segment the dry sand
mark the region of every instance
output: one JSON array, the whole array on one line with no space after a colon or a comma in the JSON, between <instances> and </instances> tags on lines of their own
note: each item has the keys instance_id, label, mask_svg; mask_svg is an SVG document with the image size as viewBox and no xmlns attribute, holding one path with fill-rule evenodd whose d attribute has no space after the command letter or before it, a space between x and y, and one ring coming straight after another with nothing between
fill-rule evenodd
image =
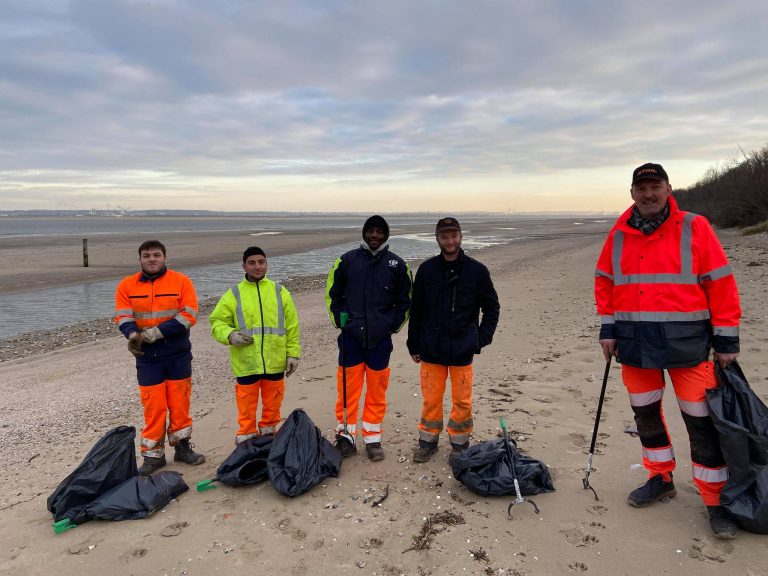
<instances>
[{"instance_id":1,"label":"dry sand","mask_svg":"<svg viewBox=\"0 0 768 576\"><path fill-rule=\"evenodd\" d=\"M525 503L506 513L512 498L479 498L451 478L446 440L431 463L412 464L420 409L418 370L406 353L403 333L396 336L385 428L386 460L373 464L361 455L343 462L342 475L293 500L278 495L267 482L255 487L194 492L194 483L213 476L217 465L232 451L235 428L233 386L225 348L211 341L204 318L194 329L194 441L209 460L198 468L175 465L192 489L147 520L114 523L95 521L55 536L44 502L57 483L71 471L100 436L117 424L142 424L132 360L119 336L0 364L0 456L4 465L0 474L0 574L163 575L256 574L503 574L532 575L576 573L650 575L686 573L768 575L768 539L744 532L733 542L716 541L710 536L704 509L690 479L690 464L684 428L672 394L667 394L667 418L678 454L677 497L640 511L625 505L626 493L644 481L644 472L632 466L640 461L639 441L622 431L633 419L617 370L611 374L592 480L600 501L581 485L604 364L596 339L598 328L592 297L594 264L608 224L594 224L573 235L557 234L536 241L487 249L476 254L490 268L499 293L502 315L494 343L475 359L475 442L496 437L499 416L505 416L521 448L550 465L557 492L534 497L541 514ZM320 288L295 293L305 353L298 371L288 382L282 415L302 406L329 437L334 423L336 351ZM768 321L765 308L768 267L767 236L744 238L726 230L721 236L733 264L743 298L742 365L757 393L768 400ZM465 520L437 534L430 550L405 552L429 515L448 510ZM378 497L388 484L389 496L380 508L372 508L367 496ZM483 549L486 561L471 556Z\"/></svg>"}]
</instances>

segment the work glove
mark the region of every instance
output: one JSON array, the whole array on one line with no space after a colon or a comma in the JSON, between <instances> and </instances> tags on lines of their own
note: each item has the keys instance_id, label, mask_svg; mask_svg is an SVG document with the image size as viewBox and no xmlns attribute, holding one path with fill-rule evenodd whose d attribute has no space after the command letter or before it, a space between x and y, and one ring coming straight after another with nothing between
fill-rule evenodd
<instances>
[{"instance_id":1,"label":"work glove","mask_svg":"<svg viewBox=\"0 0 768 576\"><path fill-rule=\"evenodd\" d=\"M143 330L141 334L143 342L150 344L160 339L164 339L164 336L157 326Z\"/></svg>"},{"instance_id":2,"label":"work glove","mask_svg":"<svg viewBox=\"0 0 768 576\"><path fill-rule=\"evenodd\" d=\"M253 343L253 339L250 335L245 335L237 331L234 331L229 334L228 339L229 343L234 346L238 347L248 345Z\"/></svg>"},{"instance_id":3,"label":"work glove","mask_svg":"<svg viewBox=\"0 0 768 576\"><path fill-rule=\"evenodd\" d=\"M136 357L144 356L144 352L141 351L141 348L143 340L142 333L138 332L133 332L128 339L128 350Z\"/></svg>"},{"instance_id":4,"label":"work glove","mask_svg":"<svg viewBox=\"0 0 768 576\"><path fill-rule=\"evenodd\" d=\"M298 367L299 363L299 359L295 357L288 357L286 366L285 377L290 377L295 371Z\"/></svg>"}]
</instances>

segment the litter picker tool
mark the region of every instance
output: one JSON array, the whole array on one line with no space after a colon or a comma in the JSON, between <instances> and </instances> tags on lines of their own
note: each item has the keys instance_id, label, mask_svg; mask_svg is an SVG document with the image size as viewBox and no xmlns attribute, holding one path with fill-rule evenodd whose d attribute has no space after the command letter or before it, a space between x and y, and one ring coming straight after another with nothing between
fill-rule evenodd
<instances>
[{"instance_id":1,"label":"litter picker tool","mask_svg":"<svg viewBox=\"0 0 768 576\"><path fill-rule=\"evenodd\" d=\"M516 496L513 502L508 505L508 514L511 518L511 509L516 504L522 503L526 501L522 496L517 476L515 465L515 461L509 442L508 435L504 418L503 417L499 419L504 438L504 443L510 462L510 467L512 472L515 491ZM540 512L536 504L532 500L528 499L527 501L532 504L537 514L541 513Z\"/></svg>"},{"instance_id":2,"label":"litter picker tool","mask_svg":"<svg viewBox=\"0 0 768 576\"><path fill-rule=\"evenodd\" d=\"M349 436L348 428L347 405L347 383L346 366L345 343L345 337L343 330L349 319L349 314L346 312L340 312L340 326L342 330L341 337L341 344L340 348L342 364L343 412L343 424L344 426L343 431L344 435Z\"/></svg>"},{"instance_id":3,"label":"litter picker tool","mask_svg":"<svg viewBox=\"0 0 768 576\"><path fill-rule=\"evenodd\" d=\"M584 489L588 489L592 490L596 500L600 501L593 487L590 486L589 479L592 467L592 460L594 454L599 425L606 389L612 358L610 355L606 364L594 425L590 449L585 470L585 474L582 480Z\"/></svg>"}]
</instances>

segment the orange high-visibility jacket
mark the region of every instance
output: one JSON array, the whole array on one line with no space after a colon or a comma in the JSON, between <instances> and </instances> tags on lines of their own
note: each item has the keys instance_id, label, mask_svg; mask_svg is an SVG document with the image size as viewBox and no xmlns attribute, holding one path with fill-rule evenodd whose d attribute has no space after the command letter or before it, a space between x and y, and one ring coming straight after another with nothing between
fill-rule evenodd
<instances>
[{"instance_id":1,"label":"orange high-visibility jacket","mask_svg":"<svg viewBox=\"0 0 768 576\"><path fill-rule=\"evenodd\" d=\"M644 368L666 368L695 366L708 358L710 346L722 353L739 352L739 323L741 312L737 286L724 250L706 218L696 214L680 211L674 198L669 199L670 217L653 233L646 235L628 224L632 209L628 209L619 219L610 232L600 255L595 274L595 299L601 319L601 339L616 338L620 362Z\"/></svg>"},{"instance_id":2,"label":"orange high-visibility jacket","mask_svg":"<svg viewBox=\"0 0 768 576\"><path fill-rule=\"evenodd\" d=\"M145 354L139 360L149 361L175 357L190 351L189 329L197 322L198 304L194 287L190 279L182 273L167 269L158 277L150 280L142 271L124 278L117 287L114 320L127 339L134 332L157 326L165 337L151 344L143 344L142 350Z\"/></svg>"}]
</instances>

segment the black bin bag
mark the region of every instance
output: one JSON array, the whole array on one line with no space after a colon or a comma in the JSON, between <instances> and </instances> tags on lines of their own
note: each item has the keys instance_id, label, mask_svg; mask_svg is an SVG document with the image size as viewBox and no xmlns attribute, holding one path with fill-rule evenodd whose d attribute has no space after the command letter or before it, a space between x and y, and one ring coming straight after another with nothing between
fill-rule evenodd
<instances>
[{"instance_id":1,"label":"black bin bag","mask_svg":"<svg viewBox=\"0 0 768 576\"><path fill-rule=\"evenodd\" d=\"M471 491L483 496L501 496L515 494L514 480L509 456L506 449L504 439L480 442L469 447L456 458L452 467L453 476ZM544 463L519 453L514 442L510 440L510 451L513 455L515 470L522 495L532 495L555 491L549 471Z\"/></svg>"},{"instance_id":2,"label":"black bin bag","mask_svg":"<svg viewBox=\"0 0 768 576\"><path fill-rule=\"evenodd\" d=\"M768 534L768 409L750 387L739 365L734 360L724 369L715 367L720 387L707 390L707 400L710 416L718 432L721 448L730 474L721 493L721 503L734 517L740 528L756 533Z\"/></svg>"},{"instance_id":3,"label":"black bin bag","mask_svg":"<svg viewBox=\"0 0 768 576\"><path fill-rule=\"evenodd\" d=\"M261 482L268 478L267 461L273 440L273 435L253 436L238 444L230 456L218 467L215 481L231 486L249 485Z\"/></svg>"},{"instance_id":4,"label":"black bin bag","mask_svg":"<svg viewBox=\"0 0 768 576\"><path fill-rule=\"evenodd\" d=\"M125 481L104 494L89 504L73 522L78 525L90 519L110 520L115 521L144 518L149 516L189 488L177 471L160 471L147 476L136 476Z\"/></svg>"},{"instance_id":5,"label":"black bin bag","mask_svg":"<svg viewBox=\"0 0 768 576\"><path fill-rule=\"evenodd\" d=\"M336 477L341 473L341 455L322 434L303 410L297 409L290 414L275 436L272 445L267 465L270 480L276 490L285 496L294 497L307 491L329 476Z\"/></svg>"},{"instance_id":6,"label":"black bin bag","mask_svg":"<svg viewBox=\"0 0 768 576\"><path fill-rule=\"evenodd\" d=\"M138 474L135 455L134 440L136 432L134 427L120 426L110 431L97 442L74 471L61 482L47 500L47 508L57 522L68 518L72 520L79 515L87 505L111 489Z\"/></svg>"}]
</instances>

